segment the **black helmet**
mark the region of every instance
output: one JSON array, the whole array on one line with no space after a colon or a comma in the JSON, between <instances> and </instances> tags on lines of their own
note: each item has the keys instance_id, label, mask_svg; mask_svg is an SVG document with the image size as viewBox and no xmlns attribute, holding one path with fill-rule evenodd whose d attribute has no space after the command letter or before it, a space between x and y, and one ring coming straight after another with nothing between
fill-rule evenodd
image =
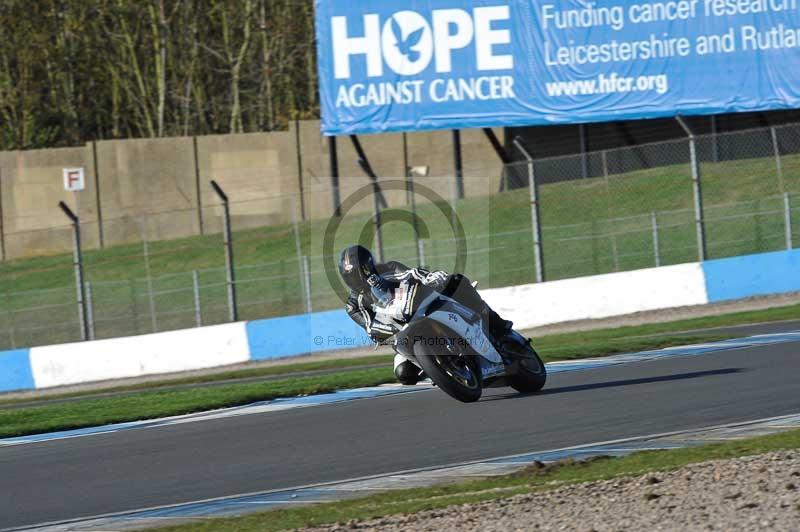
<instances>
[{"instance_id":1,"label":"black helmet","mask_svg":"<svg viewBox=\"0 0 800 532\"><path fill-rule=\"evenodd\" d=\"M362 246L357 245L346 248L342 253L339 263L339 271L346 285L351 289L357 291L364 291L369 290L369 286L368 279L373 275L377 274L375 263L372 255L370 251Z\"/></svg>"}]
</instances>

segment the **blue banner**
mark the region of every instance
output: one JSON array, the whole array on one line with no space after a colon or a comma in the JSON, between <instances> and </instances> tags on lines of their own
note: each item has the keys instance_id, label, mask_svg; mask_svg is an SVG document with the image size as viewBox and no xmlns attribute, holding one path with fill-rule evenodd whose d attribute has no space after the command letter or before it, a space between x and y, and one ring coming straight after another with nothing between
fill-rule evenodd
<instances>
[{"instance_id":1,"label":"blue banner","mask_svg":"<svg viewBox=\"0 0 800 532\"><path fill-rule=\"evenodd\" d=\"M323 133L329 135L420 130L574 123L793 108L800 106L800 0L666 0L662 1L500 0L316 0L320 92Z\"/></svg>"}]
</instances>

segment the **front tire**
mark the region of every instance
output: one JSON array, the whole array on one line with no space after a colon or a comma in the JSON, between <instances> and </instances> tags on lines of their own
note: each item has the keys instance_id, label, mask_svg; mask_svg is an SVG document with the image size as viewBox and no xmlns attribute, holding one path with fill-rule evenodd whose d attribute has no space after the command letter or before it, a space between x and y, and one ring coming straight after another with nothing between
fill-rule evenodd
<instances>
[{"instance_id":1,"label":"front tire","mask_svg":"<svg viewBox=\"0 0 800 532\"><path fill-rule=\"evenodd\" d=\"M426 375L443 391L457 400L466 403L478 402L482 394L482 376L478 362L473 355L464 346L458 345L434 346L434 347L418 344L415 348L415 356ZM445 340L453 338L452 334L437 334L435 338L441 338Z\"/></svg>"},{"instance_id":2,"label":"front tire","mask_svg":"<svg viewBox=\"0 0 800 532\"><path fill-rule=\"evenodd\" d=\"M524 347L520 346L516 347L512 352L513 356L518 360L518 373L509 378L509 383L512 388L521 393L535 393L540 391L546 383L547 377L546 367L537 353L530 343L526 343Z\"/></svg>"}]
</instances>

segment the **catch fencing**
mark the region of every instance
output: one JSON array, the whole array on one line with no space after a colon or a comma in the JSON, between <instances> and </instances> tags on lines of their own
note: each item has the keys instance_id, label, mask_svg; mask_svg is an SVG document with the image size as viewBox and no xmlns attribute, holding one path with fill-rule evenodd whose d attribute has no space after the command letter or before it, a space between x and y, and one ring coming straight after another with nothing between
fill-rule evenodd
<instances>
[{"instance_id":1,"label":"catch fencing","mask_svg":"<svg viewBox=\"0 0 800 532\"><path fill-rule=\"evenodd\" d=\"M536 158L535 146L515 145L520 162L505 166L502 174L480 178L426 177L418 170L397 178L356 176L341 179L335 195L325 178L305 192L305 198L338 196L345 207L351 204L334 235L330 218L313 215L331 208L306 201L307 221L302 221L299 195L286 194L255 201L237 201L235 191L221 190L201 208L207 234L174 240L156 240L176 211L137 216L105 216L103 233L126 243L103 249L82 245L81 254L62 254L0 263L0 349L132 335L339 308L343 303L330 279L336 259L325 262L325 252L359 240L376 248L375 214L382 216L382 258L435 269L461 269L484 288L518 285L788 249L800 247L800 126L795 125L719 135L692 136L675 141L548 159ZM38 242L73 241L76 227L85 235L98 234L97 222L73 222L65 215L63 227L8 235L34 250ZM270 222L259 202L283 203L288 211L298 213L291 224ZM432 153L430 164L450 154Z\"/></svg>"}]
</instances>

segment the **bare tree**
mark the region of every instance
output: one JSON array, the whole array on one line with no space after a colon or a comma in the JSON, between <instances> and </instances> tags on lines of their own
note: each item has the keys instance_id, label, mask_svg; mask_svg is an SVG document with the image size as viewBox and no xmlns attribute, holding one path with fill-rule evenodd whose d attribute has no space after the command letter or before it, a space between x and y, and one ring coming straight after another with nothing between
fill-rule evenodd
<instances>
[{"instance_id":1,"label":"bare tree","mask_svg":"<svg viewBox=\"0 0 800 532\"><path fill-rule=\"evenodd\" d=\"M315 49L312 0L35 0L1 0L0 5L0 149L9 149L79 144L96 138L143 137L260 131L282 128L296 116L314 116L317 110Z\"/></svg>"}]
</instances>

